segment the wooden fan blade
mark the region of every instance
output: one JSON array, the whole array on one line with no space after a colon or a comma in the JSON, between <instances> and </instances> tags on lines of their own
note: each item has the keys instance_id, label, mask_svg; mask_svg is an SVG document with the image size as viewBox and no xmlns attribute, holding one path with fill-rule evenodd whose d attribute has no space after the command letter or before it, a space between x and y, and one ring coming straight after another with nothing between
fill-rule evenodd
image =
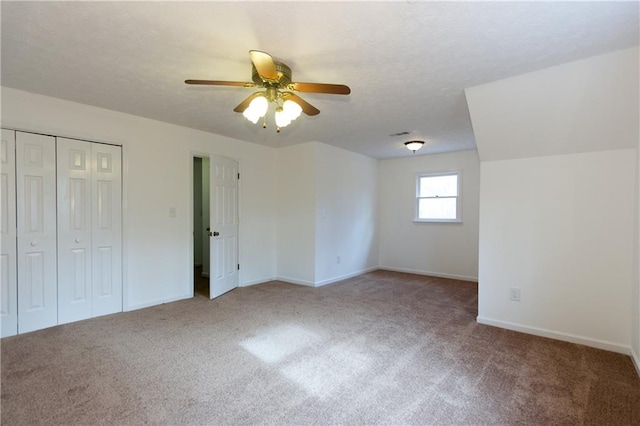
<instances>
[{"instance_id":1,"label":"wooden fan blade","mask_svg":"<svg viewBox=\"0 0 640 426\"><path fill-rule=\"evenodd\" d=\"M272 57L267 53L255 50L250 50L249 52L251 60L258 73L263 79L276 81L278 76L277 72L276 65Z\"/></svg>"},{"instance_id":2,"label":"wooden fan blade","mask_svg":"<svg viewBox=\"0 0 640 426\"><path fill-rule=\"evenodd\" d=\"M184 81L186 84L197 85L215 85L224 86L245 87L256 87L255 83L244 82L226 81L204 80L197 80L189 79Z\"/></svg>"},{"instance_id":3,"label":"wooden fan blade","mask_svg":"<svg viewBox=\"0 0 640 426\"><path fill-rule=\"evenodd\" d=\"M317 93L334 94L347 95L351 93L349 86L338 84L309 83L303 83L295 82L297 83L292 83L288 86L293 90L310 93Z\"/></svg>"},{"instance_id":4,"label":"wooden fan blade","mask_svg":"<svg viewBox=\"0 0 640 426\"><path fill-rule=\"evenodd\" d=\"M259 92L256 92L251 95L244 100L238 105L235 107L233 111L240 113L244 112L246 110L253 99L259 96L262 96L263 94Z\"/></svg>"},{"instance_id":5,"label":"wooden fan blade","mask_svg":"<svg viewBox=\"0 0 640 426\"><path fill-rule=\"evenodd\" d=\"M298 96L292 93L283 93L283 99L287 100L291 100L297 103L301 107L303 112L307 115L312 116L317 115L321 112L312 105L307 102Z\"/></svg>"}]
</instances>

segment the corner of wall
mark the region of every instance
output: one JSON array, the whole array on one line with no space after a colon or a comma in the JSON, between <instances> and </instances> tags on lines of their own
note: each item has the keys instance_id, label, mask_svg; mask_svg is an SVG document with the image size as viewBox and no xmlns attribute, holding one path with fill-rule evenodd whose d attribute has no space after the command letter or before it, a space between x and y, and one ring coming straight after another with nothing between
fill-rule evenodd
<instances>
[{"instance_id":1,"label":"corner of wall","mask_svg":"<svg viewBox=\"0 0 640 426\"><path fill-rule=\"evenodd\" d=\"M315 285L320 286L361 274L377 266L377 161L364 155L321 143L315 143L315 204L314 208L315 216Z\"/></svg>"},{"instance_id":2,"label":"corner of wall","mask_svg":"<svg viewBox=\"0 0 640 426\"><path fill-rule=\"evenodd\" d=\"M637 370L640 376L640 116L638 122L638 144L636 150L636 186L635 197L636 195L635 205L636 211L634 217L635 221L634 256L634 273L633 282L632 305L632 331L631 342L633 358Z\"/></svg>"},{"instance_id":3,"label":"corner of wall","mask_svg":"<svg viewBox=\"0 0 640 426\"><path fill-rule=\"evenodd\" d=\"M631 355L632 361L637 372L639 377L640 377L640 356L636 350L634 349L636 348L631 348Z\"/></svg>"}]
</instances>

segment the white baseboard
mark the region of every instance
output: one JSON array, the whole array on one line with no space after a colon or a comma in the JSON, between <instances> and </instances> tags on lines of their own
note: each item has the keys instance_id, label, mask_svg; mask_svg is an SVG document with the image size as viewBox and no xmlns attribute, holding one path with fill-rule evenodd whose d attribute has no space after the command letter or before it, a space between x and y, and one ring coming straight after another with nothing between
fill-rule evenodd
<instances>
[{"instance_id":1,"label":"white baseboard","mask_svg":"<svg viewBox=\"0 0 640 426\"><path fill-rule=\"evenodd\" d=\"M315 285L317 287L323 286L350 278L380 269L377 267L372 267L366 269L336 277L331 278L316 282Z\"/></svg>"},{"instance_id":2,"label":"white baseboard","mask_svg":"<svg viewBox=\"0 0 640 426\"><path fill-rule=\"evenodd\" d=\"M276 280L292 284L302 285L306 286L315 287L315 285L313 282L304 280L300 280L292 278L281 276L279 276L275 278Z\"/></svg>"},{"instance_id":3,"label":"white baseboard","mask_svg":"<svg viewBox=\"0 0 640 426\"><path fill-rule=\"evenodd\" d=\"M274 277L269 277L271 278L267 278L249 281L240 284L240 287L246 287L267 283L278 279Z\"/></svg>"},{"instance_id":4,"label":"white baseboard","mask_svg":"<svg viewBox=\"0 0 640 426\"><path fill-rule=\"evenodd\" d=\"M386 266L380 266L375 269L397 272L409 273L413 274L430 276L444 278L466 281L474 282L478 283L478 278L476 277L458 275L452 274L442 273L427 271L398 268Z\"/></svg>"},{"instance_id":5,"label":"white baseboard","mask_svg":"<svg viewBox=\"0 0 640 426\"><path fill-rule=\"evenodd\" d=\"M560 332L503 321L477 316L478 323L497 327L534 335L583 345L619 353L627 355L631 355L631 348L624 345L606 341Z\"/></svg>"},{"instance_id":6,"label":"white baseboard","mask_svg":"<svg viewBox=\"0 0 640 426\"><path fill-rule=\"evenodd\" d=\"M421 271L404 269L383 266L379 267L373 267L347 274L315 282L280 276L275 278L277 280L289 283L314 287L320 287L370 272L378 270L384 270L396 272L410 273L420 275L432 276L436 277L460 280L464 281L477 282L477 277L472 277L448 274L437 273L426 271Z\"/></svg>"},{"instance_id":7,"label":"white baseboard","mask_svg":"<svg viewBox=\"0 0 640 426\"><path fill-rule=\"evenodd\" d=\"M631 349L631 357L634 365L639 376L640 376L640 354L638 354L632 347Z\"/></svg>"},{"instance_id":8,"label":"white baseboard","mask_svg":"<svg viewBox=\"0 0 640 426\"><path fill-rule=\"evenodd\" d=\"M343 280L357 276L369 272L374 271L378 269L378 267L374 267L339 276L334 277L320 281L315 282L304 280L295 279L293 278L280 276L275 278L277 280L293 284L308 286L313 287L318 287L323 286Z\"/></svg>"},{"instance_id":9,"label":"white baseboard","mask_svg":"<svg viewBox=\"0 0 640 426\"><path fill-rule=\"evenodd\" d=\"M127 306L122 308L124 312L132 311L145 308L163 304L177 301L193 297L193 294L187 293L187 294L165 298L157 299Z\"/></svg>"}]
</instances>

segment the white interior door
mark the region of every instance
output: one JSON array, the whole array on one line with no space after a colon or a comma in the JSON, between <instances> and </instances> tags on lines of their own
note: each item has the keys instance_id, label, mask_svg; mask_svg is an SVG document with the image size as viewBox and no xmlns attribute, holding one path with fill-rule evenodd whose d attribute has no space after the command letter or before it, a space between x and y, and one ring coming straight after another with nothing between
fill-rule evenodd
<instances>
[{"instance_id":1,"label":"white interior door","mask_svg":"<svg viewBox=\"0 0 640 426\"><path fill-rule=\"evenodd\" d=\"M18 291L18 331L22 333L55 325L57 324L57 267L56 244L56 158L55 137L20 132L16 132L17 227Z\"/></svg>"},{"instance_id":2,"label":"white interior door","mask_svg":"<svg viewBox=\"0 0 640 426\"><path fill-rule=\"evenodd\" d=\"M237 287L238 281L238 163L233 160L220 157L210 157L210 186L211 190L210 209L210 299L215 298Z\"/></svg>"},{"instance_id":3,"label":"white interior door","mask_svg":"<svg viewBox=\"0 0 640 426\"><path fill-rule=\"evenodd\" d=\"M1 337L11 336L17 334L17 277L16 270L17 266L16 251L16 212L15 207L16 203L15 170L15 131L2 129L0 149L0 201L1 205L0 216L0 235L1 243L0 266L0 311Z\"/></svg>"},{"instance_id":4,"label":"white interior door","mask_svg":"<svg viewBox=\"0 0 640 426\"><path fill-rule=\"evenodd\" d=\"M122 311L122 160L121 147L111 145L92 143L92 162L93 166L92 185L92 254L93 316L105 315Z\"/></svg>"},{"instance_id":5,"label":"white interior door","mask_svg":"<svg viewBox=\"0 0 640 426\"><path fill-rule=\"evenodd\" d=\"M58 227L58 322L62 324L92 317L92 263L91 214L92 198L91 143L87 142L62 138L57 138Z\"/></svg>"},{"instance_id":6,"label":"white interior door","mask_svg":"<svg viewBox=\"0 0 640 426\"><path fill-rule=\"evenodd\" d=\"M121 147L62 138L57 139L58 164L58 316L60 324L122 311L122 278L121 203Z\"/></svg>"}]
</instances>

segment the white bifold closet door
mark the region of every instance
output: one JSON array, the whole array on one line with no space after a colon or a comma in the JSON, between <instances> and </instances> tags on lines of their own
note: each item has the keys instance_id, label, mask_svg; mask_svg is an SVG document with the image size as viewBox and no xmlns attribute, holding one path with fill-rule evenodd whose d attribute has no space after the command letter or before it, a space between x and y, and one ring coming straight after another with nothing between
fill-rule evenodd
<instances>
[{"instance_id":1,"label":"white bifold closet door","mask_svg":"<svg viewBox=\"0 0 640 426\"><path fill-rule=\"evenodd\" d=\"M56 142L54 137L20 132L16 132L17 229L18 331L22 333L57 325L56 199Z\"/></svg>"},{"instance_id":2,"label":"white bifold closet door","mask_svg":"<svg viewBox=\"0 0 640 426\"><path fill-rule=\"evenodd\" d=\"M62 138L57 139L58 167L58 320L60 324L122 311L122 246L121 233L122 225L121 202L121 147Z\"/></svg>"},{"instance_id":3,"label":"white bifold closet door","mask_svg":"<svg viewBox=\"0 0 640 426\"><path fill-rule=\"evenodd\" d=\"M0 200L1 204L0 217L0 237L1 241L0 270L0 311L1 337L11 336L17 334L17 279L16 268L17 264L16 239L16 212L15 207L16 203L15 170L15 131L2 129L0 151Z\"/></svg>"}]
</instances>

